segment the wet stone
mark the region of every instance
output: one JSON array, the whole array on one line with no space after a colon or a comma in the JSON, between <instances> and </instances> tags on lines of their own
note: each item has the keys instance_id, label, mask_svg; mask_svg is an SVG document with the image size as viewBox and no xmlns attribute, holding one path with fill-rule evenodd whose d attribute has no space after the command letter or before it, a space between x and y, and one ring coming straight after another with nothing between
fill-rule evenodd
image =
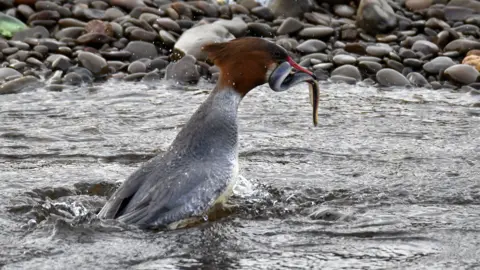
<instances>
[{"instance_id":1,"label":"wet stone","mask_svg":"<svg viewBox=\"0 0 480 270\"><path fill-rule=\"evenodd\" d=\"M22 76L22 74L14 69L10 68L0 68L0 81L4 81L6 78L14 76Z\"/></svg>"},{"instance_id":2,"label":"wet stone","mask_svg":"<svg viewBox=\"0 0 480 270\"><path fill-rule=\"evenodd\" d=\"M431 54L436 55L439 51L440 50L437 45L431 42L424 40L418 40L413 44L412 49L415 52L420 52L424 54L424 55L428 55Z\"/></svg>"},{"instance_id":3,"label":"wet stone","mask_svg":"<svg viewBox=\"0 0 480 270\"><path fill-rule=\"evenodd\" d=\"M200 75L195 65L196 60L192 55L187 55L181 59L177 62L169 64L166 69L166 78L177 82L184 83L197 83L200 78Z\"/></svg>"},{"instance_id":4,"label":"wet stone","mask_svg":"<svg viewBox=\"0 0 480 270\"><path fill-rule=\"evenodd\" d=\"M470 84L476 82L479 76L479 72L473 67L469 65L462 64L458 64L450 67L445 70L444 72L451 80L465 85Z\"/></svg>"},{"instance_id":5,"label":"wet stone","mask_svg":"<svg viewBox=\"0 0 480 270\"><path fill-rule=\"evenodd\" d=\"M368 74L375 74L380 70L382 69L382 65L381 64L377 62L367 61L360 61L358 65L359 70L363 73Z\"/></svg>"},{"instance_id":6,"label":"wet stone","mask_svg":"<svg viewBox=\"0 0 480 270\"><path fill-rule=\"evenodd\" d=\"M377 57L383 57L387 55L394 50L389 46L385 46L371 45L366 48L366 51L369 55Z\"/></svg>"},{"instance_id":7,"label":"wet stone","mask_svg":"<svg viewBox=\"0 0 480 270\"><path fill-rule=\"evenodd\" d=\"M330 78L331 81L335 83L346 83L352 85L356 84L357 82L358 81L354 78L340 75L332 75Z\"/></svg>"},{"instance_id":8,"label":"wet stone","mask_svg":"<svg viewBox=\"0 0 480 270\"><path fill-rule=\"evenodd\" d=\"M25 76L7 82L0 85L0 94L8 94L17 93L23 91L27 91L32 90L40 86L41 84L38 79L32 76Z\"/></svg>"},{"instance_id":9,"label":"wet stone","mask_svg":"<svg viewBox=\"0 0 480 270\"><path fill-rule=\"evenodd\" d=\"M417 69L421 68L423 66L424 62L418 59L410 58L406 58L405 60L404 58L403 64L408 67L411 67Z\"/></svg>"},{"instance_id":10,"label":"wet stone","mask_svg":"<svg viewBox=\"0 0 480 270\"><path fill-rule=\"evenodd\" d=\"M331 75L333 76L337 75L342 76L354 78L355 80L360 81L362 80L362 77L360 72L357 67L356 67L352 65L345 65L338 67L332 71Z\"/></svg>"},{"instance_id":11,"label":"wet stone","mask_svg":"<svg viewBox=\"0 0 480 270\"><path fill-rule=\"evenodd\" d=\"M393 69L388 68L384 68L377 72L376 77L377 81L380 85L388 87L391 86L405 86L410 85L410 83L404 75L403 75L399 72Z\"/></svg>"},{"instance_id":12,"label":"wet stone","mask_svg":"<svg viewBox=\"0 0 480 270\"><path fill-rule=\"evenodd\" d=\"M353 56L349 55L345 55L339 54L340 55L335 55L332 60L337 65L344 65L348 64L352 65L356 63L357 61L357 59Z\"/></svg>"},{"instance_id":13,"label":"wet stone","mask_svg":"<svg viewBox=\"0 0 480 270\"><path fill-rule=\"evenodd\" d=\"M407 79L410 81L413 86L420 87L424 87L429 85L429 83L425 78L424 76L417 72L412 72L407 75Z\"/></svg>"},{"instance_id":14,"label":"wet stone","mask_svg":"<svg viewBox=\"0 0 480 270\"><path fill-rule=\"evenodd\" d=\"M429 73L434 74L439 74L439 72L444 70L451 66L455 65L454 61L448 57L440 56L439 56L423 65L423 69Z\"/></svg>"},{"instance_id":15,"label":"wet stone","mask_svg":"<svg viewBox=\"0 0 480 270\"><path fill-rule=\"evenodd\" d=\"M146 42L142 41L132 41L128 43L129 44L125 47L125 51L127 51L131 53L130 61L134 61L143 58L147 58L152 59L156 57L158 55L156 47L151 43Z\"/></svg>"},{"instance_id":16,"label":"wet stone","mask_svg":"<svg viewBox=\"0 0 480 270\"><path fill-rule=\"evenodd\" d=\"M327 46L323 41L311 39L312 40L308 40L298 45L296 48L297 51L308 54L309 53L313 53L322 51L326 49L328 47Z\"/></svg>"},{"instance_id":17,"label":"wet stone","mask_svg":"<svg viewBox=\"0 0 480 270\"><path fill-rule=\"evenodd\" d=\"M401 63L395 60L388 59L386 63L387 67L388 67L397 71L400 72L404 69L404 65Z\"/></svg>"},{"instance_id":18,"label":"wet stone","mask_svg":"<svg viewBox=\"0 0 480 270\"><path fill-rule=\"evenodd\" d=\"M355 14L355 9L350 6L346 5L336 5L332 8L334 9L334 13L339 16L342 17L350 18L351 17Z\"/></svg>"},{"instance_id":19,"label":"wet stone","mask_svg":"<svg viewBox=\"0 0 480 270\"><path fill-rule=\"evenodd\" d=\"M107 65L106 60L102 57L98 55L88 52L80 52L78 55L79 62L83 65L82 66L86 68L94 74L97 75L105 74L107 71Z\"/></svg>"},{"instance_id":20,"label":"wet stone","mask_svg":"<svg viewBox=\"0 0 480 270\"><path fill-rule=\"evenodd\" d=\"M133 61L128 67L128 71L130 74L137 73L142 73L146 72L146 66L143 62L139 61Z\"/></svg>"},{"instance_id":21,"label":"wet stone","mask_svg":"<svg viewBox=\"0 0 480 270\"><path fill-rule=\"evenodd\" d=\"M292 17L285 19L277 30L277 34L280 35L291 34L300 31L304 27L302 22L295 18L290 18Z\"/></svg>"},{"instance_id":22,"label":"wet stone","mask_svg":"<svg viewBox=\"0 0 480 270\"><path fill-rule=\"evenodd\" d=\"M330 37L334 32L334 29L330 27L324 26L315 26L317 27L313 27L305 28L298 33L298 36L301 38L314 39L318 39Z\"/></svg>"}]
</instances>

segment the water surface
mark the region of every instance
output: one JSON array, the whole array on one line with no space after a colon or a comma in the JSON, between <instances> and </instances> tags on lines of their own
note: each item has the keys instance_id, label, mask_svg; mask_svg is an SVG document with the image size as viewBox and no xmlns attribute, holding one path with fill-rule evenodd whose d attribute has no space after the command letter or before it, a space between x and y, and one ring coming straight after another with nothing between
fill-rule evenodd
<instances>
[{"instance_id":1,"label":"water surface","mask_svg":"<svg viewBox=\"0 0 480 270\"><path fill-rule=\"evenodd\" d=\"M263 86L250 93L240 106L240 162L242 178L231 201L238 206L230 217L190 229L164 232L144 231L113 222L97 221L94 216L118 184L145 161L166 149L181 127L214 86L204 83L186 90L166 84L153 86L136 83L107 82L94 88L85 87L61 92L48 92L42 89L33 92L0 96L0 263L4 269L336 269L480 269L480 121L480 97L467 93L421 89L378 89L366 86L322 85L318 127L313 127L307 85L302 85L283 93L276 93Z\"/></svg>"}]
</instances>

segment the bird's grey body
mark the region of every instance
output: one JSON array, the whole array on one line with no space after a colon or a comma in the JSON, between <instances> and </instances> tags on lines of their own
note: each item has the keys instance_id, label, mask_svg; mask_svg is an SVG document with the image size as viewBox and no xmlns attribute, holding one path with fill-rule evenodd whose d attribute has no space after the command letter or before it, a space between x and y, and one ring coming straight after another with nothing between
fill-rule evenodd
<instances>
[{"instance_id":1,"label":"bird's grey body","mask_svg":"<svg viewBox=\"0 0 480 270\"><path fill-rule=\"evenodd\" d=\"M147 162L130 176L112 196L97 216L104 219L117 219L126 223L139 225L145 227L162 227L166 226L173 228L186 226L189 221L202 218L219 200L228 198L238 173L238 151L237 110L242 96L232 88L222 89L215 88L204 103L197 110L188 122L179 133L170 147L164 154L153 158Z\"/></svg>"}]
</instances>

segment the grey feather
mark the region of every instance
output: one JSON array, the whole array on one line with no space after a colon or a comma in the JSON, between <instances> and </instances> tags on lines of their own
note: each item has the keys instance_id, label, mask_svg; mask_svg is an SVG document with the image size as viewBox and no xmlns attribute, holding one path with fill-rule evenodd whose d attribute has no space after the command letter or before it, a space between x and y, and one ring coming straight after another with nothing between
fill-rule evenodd
<instances>
[{"instance_id":1,"label":"grey feather","mask_svg":"<svg viewBox=\"0 0 480 270\"><path fill-rule=\"evenodd\" d=\"M164 226L191 217L201 217L212 205L215 200L222 194L233 179L233 171L237 161L237 145L238 141L237 122L237 109L241 99L240 95L233 90L223 90L215 89L208 98L197 110L177 136L167 152L148 161L130 176L112 196L97 216L104 219L117 219L123 222L150 227Z\"/></svg>"}]
</instances>

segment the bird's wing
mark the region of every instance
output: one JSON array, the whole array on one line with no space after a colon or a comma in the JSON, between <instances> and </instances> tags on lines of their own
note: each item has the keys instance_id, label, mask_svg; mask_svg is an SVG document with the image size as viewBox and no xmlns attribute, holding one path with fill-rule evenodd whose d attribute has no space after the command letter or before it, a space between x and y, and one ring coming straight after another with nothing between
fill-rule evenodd
<instances>
[{"instance_id":1,"label":"bird's wing","mask_svg":"<svg viewBox=\"0 0 480 270\"><path fill-rule=\"evenodd\" d=\"M160 161L161 163L162 156L157 156L148 161L144 164L125 180L122 184L114 193L107 202L98 214L98 217L102 219L114 219L124 205L125 201L130 199L137 192L144 182L148 179L148 175L152 173Z\"/></svg>"},{"instance_id":2,"label":"bird's wing","mask_svg":"<svg viewBox=\"0 0 480 270\"><path fill-rule=\"evenodd\" d=\"M226 188L232 175L232 171L228 163L224 162L213 167L209 166L202 162L196 162L184 167L177 167L173 170L157 168L149 175L149 179L141 186L139 190L130 201L120 217L117 219L123 222L149 226L154 225L164 225L190 217L203 214Z\"/></svg>"},{"instance_id":3,"label":"bird's wing","mask_svg":"<svg viewBox=\"0 0 480 270\"><path fill-rule=\"evenodd\" d=\"M155 158L148 162L128 178L114 194L100 212L98 216L105 219L111 219L118 218L121 222L146 225L171 223L192 216L199 215L205 211L224 190L232 176L232 162L227 160L210 160L205 162L186 160L180 157L167 157ZM211 164L216 164L212 168Z\"/></svg>"}]
</instances>

